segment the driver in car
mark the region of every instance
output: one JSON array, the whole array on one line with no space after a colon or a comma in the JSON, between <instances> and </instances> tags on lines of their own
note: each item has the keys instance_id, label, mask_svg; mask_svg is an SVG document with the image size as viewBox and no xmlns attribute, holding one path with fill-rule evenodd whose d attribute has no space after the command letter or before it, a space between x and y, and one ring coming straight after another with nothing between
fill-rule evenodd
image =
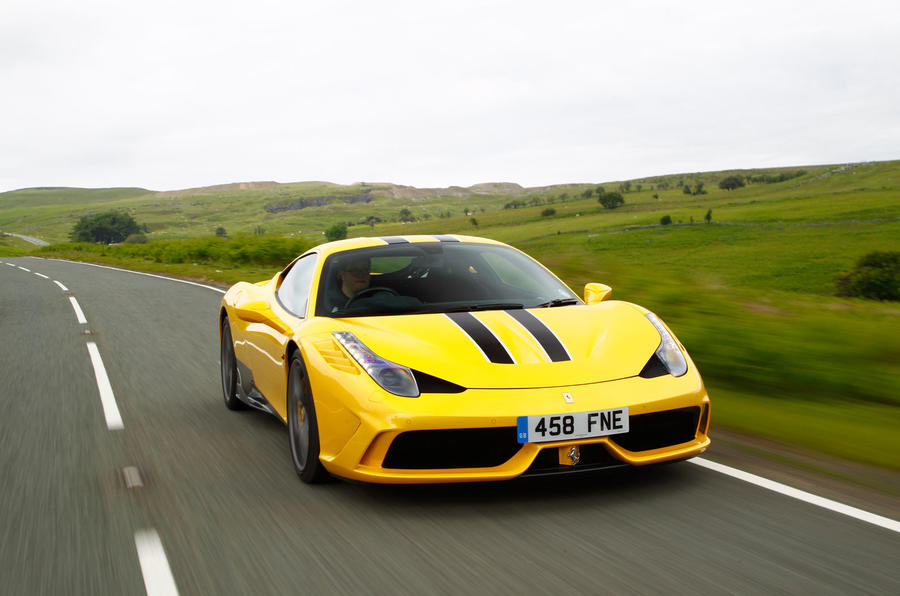
<instances>
[{"instance_id":1,"label":"driver in car","mask_svg":"<svg viewBox=\"0 0 900 596\"><path fill-rule=\"evenodd\" d=\"M360 291L370 286L370 260L366 257L356 257L341 262L337 273L339 285L338 291L329 292L333 312L344 307L348 300Z\"/></svg>"}]
</instances>

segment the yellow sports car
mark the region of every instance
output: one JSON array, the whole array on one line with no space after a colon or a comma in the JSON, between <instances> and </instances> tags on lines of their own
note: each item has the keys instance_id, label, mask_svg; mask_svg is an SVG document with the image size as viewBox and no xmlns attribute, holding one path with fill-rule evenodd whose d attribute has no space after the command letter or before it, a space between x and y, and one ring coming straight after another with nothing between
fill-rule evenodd
<instances>
[{"instance_id":1,"label":"yellow sports car","mask_svg":"<svg viewBox=\"0 0 900 596\"><path fill-rule=\"evenodd\" d=\"M251 406L275 415L287 424L294 469L304 482L318 482L332 475L369 482L420 483L497 480L663 462L696 456L708 447L709 399L697 369L678 340L657 316L631 303L609 300L610 288L599 283L586 284L583 300L543 266L513 247L492 240L456 235L353 238L321 245L304 253L271 279L254 284L239 282L226 292L220 312L221 374L225 403L231 410Z\"/></svg>"}]
</instances>

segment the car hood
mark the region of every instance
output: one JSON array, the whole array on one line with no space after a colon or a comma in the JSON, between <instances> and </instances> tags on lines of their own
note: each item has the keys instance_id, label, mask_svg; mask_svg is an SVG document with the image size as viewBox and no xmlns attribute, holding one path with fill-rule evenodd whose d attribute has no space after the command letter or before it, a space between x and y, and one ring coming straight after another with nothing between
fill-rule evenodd
<instances>
[{"instance_id":1,"label":"car hood","mask_svg":"<svg viewBox=\"0 0 900 596\"><path fill-rule=\"evenodd\" d=\"M552 387L609 381L638 375L660 343L659 333L645 317L646 311L630 303L611 301L598 304L521 310L347 318L335 320L341 330L351 332L378 355L394 362L469 388L521 388Z\"/></svg>"}]
</instances>

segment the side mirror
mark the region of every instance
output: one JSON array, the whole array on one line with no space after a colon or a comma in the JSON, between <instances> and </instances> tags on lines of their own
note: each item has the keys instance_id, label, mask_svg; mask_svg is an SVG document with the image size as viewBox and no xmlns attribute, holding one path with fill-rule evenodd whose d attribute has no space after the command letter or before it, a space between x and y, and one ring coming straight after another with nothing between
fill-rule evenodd
<instances>
[{"instance_id":1,"label":"side mirror","mask_svg":"<svg viewBox=\"0 0 900 596\"><path fill-rule=\"evenodd\" d=\"M584 302L589 305L592 304L597 304L606 300L610 297L612 291L612 287L599 283L593 282L585 285L584 290Z\"/></svg>"},{"instance_id":2,"label":"side mirror","mask_svg":"<svg viewBox=\"0 0 900 596\"><path fill-rule=\"evenodd\" d=\"M292 330L275 315L265 301L259 300L245 303L235 307L235 312L240 319L250 322L261 323L273 328L274 329L284 335L292 335Z\"/></svg>"}]
</instances>

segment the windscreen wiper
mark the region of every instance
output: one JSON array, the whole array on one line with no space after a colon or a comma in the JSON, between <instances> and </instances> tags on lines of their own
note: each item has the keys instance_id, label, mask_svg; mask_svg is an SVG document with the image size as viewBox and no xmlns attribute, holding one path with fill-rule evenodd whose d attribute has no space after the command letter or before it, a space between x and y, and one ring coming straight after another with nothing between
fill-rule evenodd
<instances>
[{"instance_id":1,"label":"windscreen wiper","mask_svg":"<svg viewBox=\"0 0 900 596\"><path fill-rule=\"evenodd\" d=\"M479 304L474 304L451 307L446 309L442 309L443 312L462 312L471 311L494 310L524 309L524 304L520 303L481 303Z\"/></svg>"},{"instance_id":2,"label":"windscreen wiper","mask_svg":"<svg viewBox=\"0 0 900 596\"><path fill-rule=\"evenodd\" d=\"M580 302L575 298L558 298L537 305L533 308L554 307L572 305L578 304Z\"/></svg>"}]
</instances>

